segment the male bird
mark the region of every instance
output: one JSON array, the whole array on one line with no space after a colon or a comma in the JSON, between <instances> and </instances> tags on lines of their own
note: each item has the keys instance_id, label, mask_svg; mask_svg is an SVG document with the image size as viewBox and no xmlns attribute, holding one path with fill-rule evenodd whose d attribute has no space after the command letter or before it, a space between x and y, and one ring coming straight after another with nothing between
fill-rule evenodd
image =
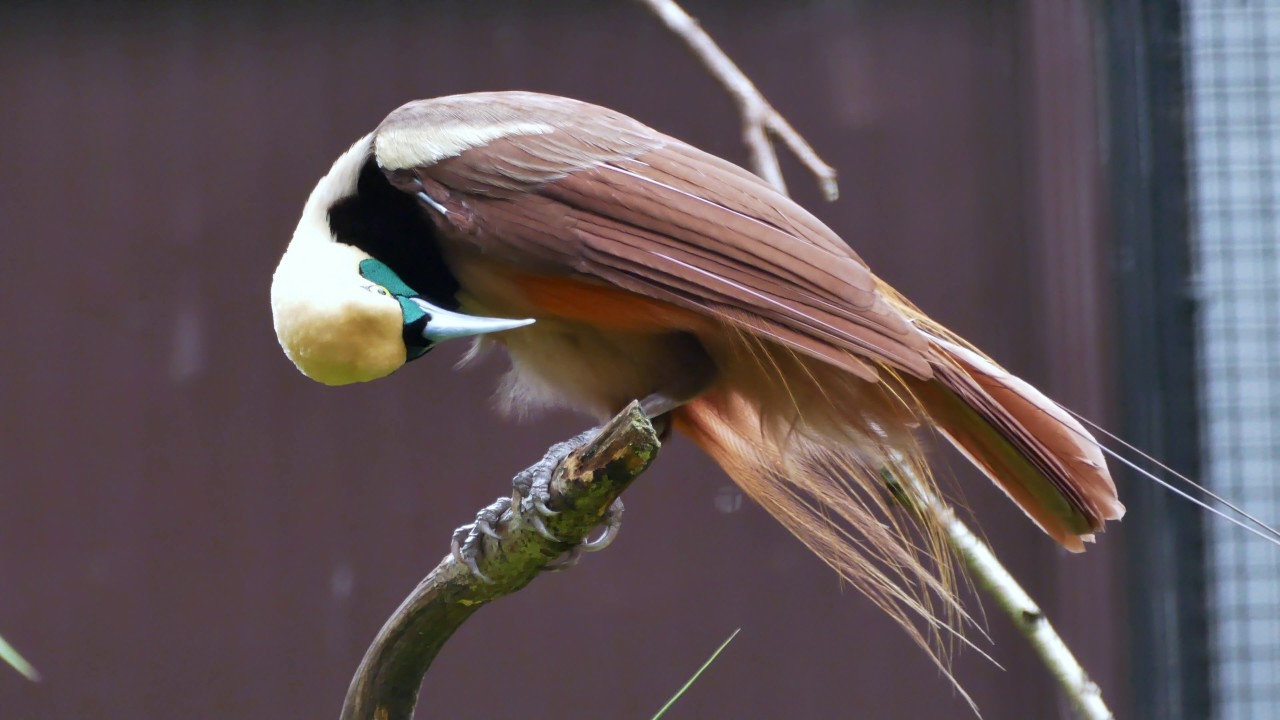
<instances>
[{"instance_id":1,"label":"male bird","mask_svg":"<svg viewBox=\"0 0 1280 720\"><path fill-rule=\"evenodd\" d=\"M521 91L450 96L404 104L341 156L313 191L273 281L274 324L284 351L305 375L330 385L385 377L447 337L494 332L476 342L504 347L513 365L500 391L510 407L563 406L606 418L637 398L653 416L664 415L722 466L738 485L818 555L923 641L907 611L922 615L934 640L941 625L936 607L958 613L939 541L926 526L924 549L891 509L881 472L930 482L917 437L922 426L943 435L1014 500L1046 533L1074 552L1123 511L1096 440L1058 405L934 322L875 275L831 229L753 174L611 110L565 98Z\"/></svg>"}]
</instances>

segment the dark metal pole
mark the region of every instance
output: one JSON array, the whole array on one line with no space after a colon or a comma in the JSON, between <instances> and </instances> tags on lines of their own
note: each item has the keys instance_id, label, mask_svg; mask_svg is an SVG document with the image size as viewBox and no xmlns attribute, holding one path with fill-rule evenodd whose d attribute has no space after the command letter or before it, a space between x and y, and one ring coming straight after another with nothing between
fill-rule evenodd
<instances>
[{"instance_id":1,"label":"dark metal pole","mask_svg":"<svg viewBox=\"0 0 1280 720\"><path fill-rule=\"evenodd\" d=\"M1200 466L1195 323L1196 306L1191 280L1181 2L1166 0L1110 0L1097 3L1106 31L1111 210L1120 308L1121 381L1125 437L1186 475L1197 478ZM1126 520L1136 717L1163 720L1203 720L1212 717L1202 517L1198 509L1149 482L1130 477L1125 497L1130 511Z\"/></svg>"}]
</instances>

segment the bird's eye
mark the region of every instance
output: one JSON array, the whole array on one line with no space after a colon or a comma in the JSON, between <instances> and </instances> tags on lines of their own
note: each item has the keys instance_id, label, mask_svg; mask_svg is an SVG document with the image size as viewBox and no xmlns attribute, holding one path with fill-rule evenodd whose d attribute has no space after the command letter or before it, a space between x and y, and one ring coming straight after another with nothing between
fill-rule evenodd
<instances>
[{"instance_id":1,"label":"bird's eye","mask_svg":"<svg viewBox=\"0 0 1280 720\"><path fill-rule=\"evenodd\" d=\"M371 284L363 287L368 291L380 295L390 297L391 293L383 286L375 284Z\"/></svg>"}]
</instances>

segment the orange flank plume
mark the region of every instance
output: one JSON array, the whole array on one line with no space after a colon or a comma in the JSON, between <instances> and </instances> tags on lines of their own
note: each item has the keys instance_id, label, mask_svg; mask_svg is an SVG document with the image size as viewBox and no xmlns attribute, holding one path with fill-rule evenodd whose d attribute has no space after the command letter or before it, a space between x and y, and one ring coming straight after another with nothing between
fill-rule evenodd
<instances>
[{"instance_id":1,"label":"orange flank plume","mask_svg":"<svg viewBox=\"0 0 1280 720\"><path fill-rule=\"evenodd\" d=\"M693 330L710 326L713 322L704 315L661 301L598 282L564 276L513 274L511 279L531 304L556 317L583 322L604 329L634 332L670 332L674 330Z\"/></svg>"}]
</instances>

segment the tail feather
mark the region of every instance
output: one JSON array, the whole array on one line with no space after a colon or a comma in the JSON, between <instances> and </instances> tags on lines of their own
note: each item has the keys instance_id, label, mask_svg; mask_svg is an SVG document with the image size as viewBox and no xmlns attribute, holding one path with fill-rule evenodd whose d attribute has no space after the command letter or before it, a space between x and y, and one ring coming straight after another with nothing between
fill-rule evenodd
<instances>
[{"instance_id":1,"label":"tail feather","mask_svg":"<svg viewBox=\"0 0 1280 720\"><path fill-rule=\"evenodd\" d=\"M1108 520L1119 519L1125 513L1097 442L1082 425L1042 393L979 354L948 339L934 337L932 352L934 380L903 379L908 389L917 398L937 429L1005 492L1039 526L1068 549L1079 553Z\"/></svg>"},{"instance_id":2,"label":"tail feather","mask_svg":"<svg viewBox=\"0 0 1280 720\"><path fill-rule=\"evenodd\" d=\"M727 472L737 485L846 580L897 621L948 675L945 653L937 654L962 626L971 622L959 604L948 546L938 533L913 533L913 518L892 508L892 500L875 479L884 467L927 478L922 455L887 446L873 458L865 441L854 451L797 429L791 418L784 427L775 426L778 419L761 414L757 399L724 388L700 396L673 412L673 428L689 437ZM924 626L917 625L911 617L924 619Z\"/></svg>"},{"instance_id":3,"label":"tail feather","mask_svg":"<svg viewBox=\"0 0 1280 720\"><path fill-rule=\"evenodd\" d=\"M928 513L906 512L885 487L885 471L941 498L917 438L920 427L934 426L994 480L1047 533L1074 551L1107 521L1124 514L1098 445L1080 424L1053 402L918 313L908 313L929 338L929 375L923 378L900 373L883 363L874 363L874 379L824 355L799 352L781 342L741 331L729 342L706 341L722 374L720 384L673 411L673 427L699 445L741 488L844 579L893 617L948 675L951 639L967 642L960 633L973 622L960 605L951 546L937 520Z\"/></svg>"}]
</instances>

